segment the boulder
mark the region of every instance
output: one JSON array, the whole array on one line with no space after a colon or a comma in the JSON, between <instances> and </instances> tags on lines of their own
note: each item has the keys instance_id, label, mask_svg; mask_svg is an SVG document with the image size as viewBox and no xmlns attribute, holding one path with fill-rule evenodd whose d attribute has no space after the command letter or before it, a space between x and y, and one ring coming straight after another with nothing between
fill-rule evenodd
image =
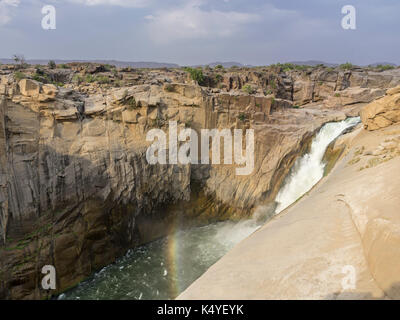
<instances>
[{"instance_id":1,"label":"boulder","mask_svg":"<svg viewBox=\"0 0 400 320\"><path fill-rule=\"evenodd\" d=\"M380 99L376 100L364 107L361 112L361 118L364 125L366 129L371 131L387 127L395 123L400 122L400 86L389 90L386 96Z\"/></svg>"},{"instance_id":2,"label":"boulder","mask_svg":"<svg viewBox=\"0 0 400 320\"><path fill-rule=\"evenodd\" d=\"M18 83L21 94L25 96L34 97L39 95L40 91L40 83L36 81L29 79L23 79Z\"/></svg>"}]
</instances>

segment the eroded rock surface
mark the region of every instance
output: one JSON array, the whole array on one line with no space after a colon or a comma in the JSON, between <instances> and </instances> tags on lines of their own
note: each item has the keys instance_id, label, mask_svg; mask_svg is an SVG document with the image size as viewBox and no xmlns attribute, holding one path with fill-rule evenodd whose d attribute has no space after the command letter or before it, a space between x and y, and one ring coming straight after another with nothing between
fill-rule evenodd
<instances>
[{"instance_id":1,"label":"eroded rock surface","mask_svg":"<svg viewBox=\"0 0 400 320\"><path fill-rule=\"evenodd\" d=\"M387 127L393 124L400 122L400 86L387 90L387 95L380 99L374 101L364 108L361 113L362 120L364 124L366 129L371 130L375 130Z\"/></svg>"},{"instance_id":2,"label":"eroded rock surface","mask_svg":"<svg viewBox=\"0 0 400 320\"><path fill-rule=\"evenodd\" d=\"M204 300L233 299L400 299L400 273L398 269L400 258L399 220L400 196L398 191L400 184L397 173L400 169L400 126L398 124L376 131L368 131L361 128L337 140L334 149L345 149L344 155L330 175L320 182L311 192L240 243L181 294L177 299L197 299Z\"/></svg>"},{"instance_id":3,"label":"eroded rock surface","mask_svg":"<svg viewBox=\"0 0 400 320\"><path fill-rule=\"evenodd\" d=\"M363 104L383 95L386 89L395 85L400 79L398 69L374 74L368 71L318 70L305 71L261 70L219 70L206 73L207 87L193 83L184 70L118 70L108 71L104 68L82 68L78 65L68 70L24 70L26 78L18 79L12 68L1 68L3 75L0 86L0 232L2 242L0 249L0 298L41 298L56 293L43 291L40 286L42 265L52 264L57 268L57 293L74 285L94 271L112 262L129 248L166 234L181 204L186 204L185 211L197 219L238 219L251 214L258 205L272 200L296 158L306 150L313 135L325 122L343 120L346 116L357 114ZM255 169L249 176L237 176L233 165L149 165L145 157L147 147L146 134L151 128L160 128L167 132L169 121L177 121L179 129L190 127L198 131L204 128L255 129ZM194 186L199 186L201 193L193 194Z\"/></svg>"}]
</instances>

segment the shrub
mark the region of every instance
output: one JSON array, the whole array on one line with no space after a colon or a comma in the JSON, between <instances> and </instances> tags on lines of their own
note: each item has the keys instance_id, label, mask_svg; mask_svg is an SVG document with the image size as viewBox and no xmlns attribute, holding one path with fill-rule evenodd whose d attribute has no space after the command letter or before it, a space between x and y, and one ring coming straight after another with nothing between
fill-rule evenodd
<instances>
[{"instance_id":1,"label":"shrub","mask_svg":"<svg viewBox=\"0 0 400 320\"><path fill-rule=\"evenodd\" d=\"M77 83L78 85L82 83L83 81L84 83L84 79L81 75L77 74L78 75L74 75L72 79L72 81Z\"/></svg>"},{"instance_id":2,"label":"shrub","mask_svg":"<svg viewBox=\"0 0 400 320\"><path fill-rule=\"evenodd\" d=\"M223 76L219 74L216 74L215 77L216 82L218 83L222 81L223 80Z\"/></svg>"},{"instance_id":3,"label":"shrub","mask_svg":"<svg viewBox=\"0 0 400 320\"><path fill-rule=\"evenodd\" d=\"M51 69L55 69L56 68L56 64L55 61L51 60L48 62L48 67Z\"/></svg>"},{"instance_id":4,"label":"shrub","mask_svg":"<svg viewBox=\"0 0 400 320\"><path fill-rule=\"evenodd\" d=\"M244 113L240 113L238 117L239 120L244 122L246 119L247 118L245 114Z\"/></svg>"},{"instance_id":5,"label":"shrub","mask_svg":"<svg viewBox=\"0 0 400 320\"><path fill-rule=\"evenodd\" d=\"M276 89L276 84L274 79L273 79L269 81L269 84L272 89Z\"/></svg>"},{"instance_id":6,"label":"shrub","mask_svg":"<svg viewBox=\"0 0 400 320\"><path fill-rule=\"evenodd\" d=\"M354 65L348 62L344 63L346 64L341 64L339 67L344 70L349 70L353 68L354 66Z\"/></svg>"},{"instance_id":7,"label":"shrub","mask_svg":"<svg viewBox=\"0 0 400 320\"><path fill-rule=\"evenodd\" d=\"M250 94L254 94L255 92L254 88L251 85L247 84L248 85L243 86L242 90L247 93Z\"/></svg>"},{"instance_id":8,"label":"shrub","mask_svg":"<svg viewBox=\"0 0 400 320\"><path fill-rule=\"evenodd\" d=\"M95 79L95 81L101 84L106 84L110 83L110 79L108 77L104 76L96 76Z\"/></svg>"},{"instance_id":9,"label":"shrub","mask_svg":"<svg viewBox=\"0 0 400 320\"><path fill-rule=\"evenodd\" d=\"M14 78L18 81L27 77L26 76L24 73L17 71L19 72L15 72L14 74Z\"/></svg>"},{"instance_id":10,"label":"shrub","mask_svg":"<svg viewBox=\"0 0 400 320\"><path fill-rule=\"evenodd\" d=\"M215 69L224 69L223 65L219 64L215 66Z\"/></svg>"},{"instance_id":11,"label":"shrub","mask_svg":"<svg viewBox=\"0 0 400 320\"><path fill-rule=\"evenodd\" d=\"M125 100L125 104L129 107L128 108L132 110L132 109L136 109L138 107L136 101L134 97L133 96Z\"/></svg>"},{"instance_id":12,"label":"shrub","mask_svg":"<svg viewBox=\"0 0 400 320\"><path fill-rule=\"evenodd\" d=\"M395 67L391 65L377 65L377 69L380 69L378 70L383 71L395 69Z\"/></svg>"},{"instance_id":13,"label":"shrub","mask_svg":"<svg viewBox=\"0 0 400 320\"><path fill-rule=\"evenodd\" d=\"M89 74L87 76L86 74L85 80L86 82L91 83L95 82L95 77L93 75Z\"/></svg>"},{"instance_id":14,"label":"shrub","mask_svg":"<svg viewBox=\"0 0 400 320\"><path fill-rule=\"evenodd\" d=\"M202 70L200 69L188 67L187 68L186 66L185 71L189 73L192 80L197 81L199 84L200 85L204 83L204 75Z\"/></svg>"},{"instance_id":15,"label":"shrub","mask_svg":"<svg viewBox=\"0 0 400 320\"><path fill-rule=\"evenodd\" d=\"M174 86L170 84L168 84L165 86L165 90L168 92L174 92Z\"/></svg>"}]
</instances>

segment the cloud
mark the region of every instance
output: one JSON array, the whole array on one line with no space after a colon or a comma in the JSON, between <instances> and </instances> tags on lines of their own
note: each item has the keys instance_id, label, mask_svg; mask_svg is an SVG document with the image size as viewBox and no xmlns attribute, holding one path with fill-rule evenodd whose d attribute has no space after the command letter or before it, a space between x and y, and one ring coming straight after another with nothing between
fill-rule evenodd
<instances>
[{"instance_id":1,"label":"cloud","mask_svg":"<svg viewBox=\"0 0 400 320\"><path fill-rule=\"evenodd\" d=\"M11 11L12 7L16 7L20 4L20 0L0 0L0 25L4 25L8 23L11 19L12 16L12 12Z\"/></svg>"},{"instance_id":2,"label":"cloud","mask_svg":"<svg viewBox=\"0 0 400 320\"><path fill-rule=\"evenodd\" d=\"M90 6L103 5L107 5L125 7L144 7L148 6L151 1L147 0L69 0L70 2Z\"/></svg>"},{"instance_id":3,"label":"cloud","mask_svg":"<svg viewBox=\"0 0 400 320\"><path fill-rule=\"evenodd\" d=\"M198 0L191 0L182 7L178 7L161 10L151 15L146 16L147 24L147 28L151 39L158 43L169 43L177 40L198 39L210 39L230 37L238 33L243 26L260 20L260 16L256 14L231 11L205 10L202 6L206 2Z\"/></svg>"}]
</instances>

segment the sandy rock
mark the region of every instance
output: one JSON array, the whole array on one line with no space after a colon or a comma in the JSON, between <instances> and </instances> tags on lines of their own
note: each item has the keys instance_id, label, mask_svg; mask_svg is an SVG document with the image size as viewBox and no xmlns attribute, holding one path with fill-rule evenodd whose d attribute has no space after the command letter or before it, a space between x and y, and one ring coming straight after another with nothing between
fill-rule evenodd
<instances>
[{"instance_id":1,"label":"sandy rock","mask_svg":"<svg viewBox=\"0 0 400 320\"><path fill-rule=\"evenodd\" d=\"M40 91L40 83L34 80L27 79L23 79L18 83L19 89L22 95L30 97L36 97L39 95Z\"/></svg>"},{"instance_id":2,"label":"sandy rock","mask_svg":"<svg viewBox=\"0 0 400 320\"><path fill-rule=\"evenodd\" d=\"M363 122L366 129L371 130L375 130L389 126L395 123L400 122L400 92L396 93L399 88L395 88L386 96L371 103L362 109L361 113L361 117Z\"/></svg>"}]
</instances>

